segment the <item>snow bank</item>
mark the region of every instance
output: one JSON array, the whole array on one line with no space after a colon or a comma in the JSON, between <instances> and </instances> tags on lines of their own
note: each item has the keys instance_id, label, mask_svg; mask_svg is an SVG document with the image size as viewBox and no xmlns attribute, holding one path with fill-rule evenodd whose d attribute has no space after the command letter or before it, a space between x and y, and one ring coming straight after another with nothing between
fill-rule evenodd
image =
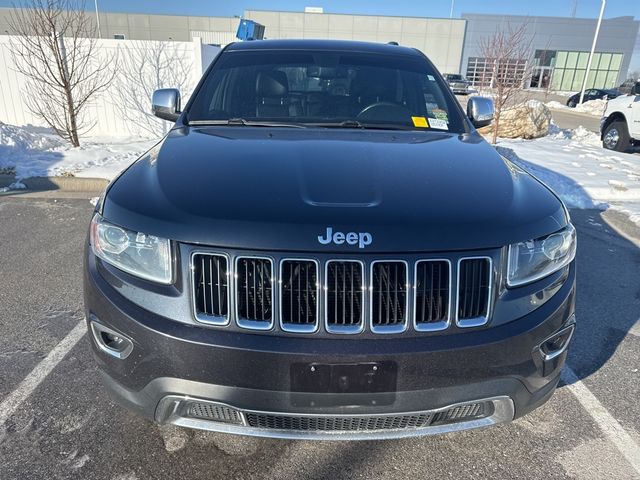
<instances>
[{"instance_id":1,"label":"snow bank","mask_svg":"<svg viewBox=\"0 0 640 480\"><path fill-rule=\"evenodd\" d=\"M563 130L554 125L550 134L545 137L534 140L521 140L501 139L496 147L501 154L538 178L555 191L569 208L605 208L610 207L625 211L635 221L640 223L640 155L624 154L603 149L598 135L580 127L574 130Z\"/></svg>"},{"instance_id":2,"label":"snow bank","mask_svg":"<svg viewBox=\"0 0 640 480\"><path fill-rule=\"evenodd\" d=\"M0 168L15 168L17 180L30 177L68 175L112 179L123 169L129 165L156 142L137 138L101 138L87 139L80 147L76 148L43 128L14 126L0 123Z\"/></svg>"},{"instance_id":3,"label":"snow bank","mask_svg":"<svg viewBox=\"0 0 640 480\"><path fill-rule=\"evenodd\" d=\"M607 105L607 100L599 99L595 100L587 101L581 104L576 105L576 107L572 108L564 104L554 100L545 103L546 106L551 109L562 110L568 110L576 112L584 113L595 116L600 117L603 115Z\"/></svg>"}]
</instances>

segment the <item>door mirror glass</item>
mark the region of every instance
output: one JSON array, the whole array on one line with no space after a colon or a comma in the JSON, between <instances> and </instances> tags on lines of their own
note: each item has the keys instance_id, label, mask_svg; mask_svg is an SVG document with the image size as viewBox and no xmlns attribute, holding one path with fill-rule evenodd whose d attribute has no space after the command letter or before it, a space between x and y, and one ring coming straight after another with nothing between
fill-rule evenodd
<instances>
[{"instance_id":1,"label":"door mirror glass","mask_svg":"<svg viewBox=\"0 0 640 480\"><path fill-rule=\"evenodd\" d=\"M469 98L467 105L467 115L475 127L478 128L486 126L492 122L494 115L494 104L491 98L477 96Z\"/></svg>"},{"instance_id":2,"label":"door mirror glass","mask_svg":"<svg viewBox=\"0 0 640 480\"><path fill-rule=\"evenodd\" d=\"M152 98L152 113L157 117L166 120L174 122L177 120L180 114L180 94L178 90L170 88L168 89L161 89L154 91Z\"/></svg>"}]
</instances>

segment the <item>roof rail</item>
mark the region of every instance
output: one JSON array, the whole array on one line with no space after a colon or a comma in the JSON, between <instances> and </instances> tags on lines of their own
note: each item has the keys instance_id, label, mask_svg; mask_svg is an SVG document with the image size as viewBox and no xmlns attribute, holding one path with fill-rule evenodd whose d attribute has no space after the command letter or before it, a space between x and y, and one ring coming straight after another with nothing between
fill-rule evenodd
<instances>
[{"instance_id":1,"label":"roof rail","mask_svg":"<svg viewBox=\"0 0 640 480\"><path fill-rule=\"evenodd\" d=\"M389 45L393 45L397 46L400 44L396 41L390 41L386 43Z\"/></svg>"}]
</instances>

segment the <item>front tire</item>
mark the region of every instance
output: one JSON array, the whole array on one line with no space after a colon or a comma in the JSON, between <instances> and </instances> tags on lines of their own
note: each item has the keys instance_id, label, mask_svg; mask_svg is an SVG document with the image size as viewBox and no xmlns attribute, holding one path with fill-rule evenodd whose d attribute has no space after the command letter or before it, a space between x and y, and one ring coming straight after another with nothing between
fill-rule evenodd
<instances>
[{"instance_id":1,"label":"front tire","mask_svg":"<svg viewBox=\"0 0 640 480\"><path fill-rule=\"evenodd\" d=\"M630 148L631 144L626 122L619 120L615 120L608 125L603 133L603 147L606 149L622 152L626 151Z\"/></svg>"}]
</instances>

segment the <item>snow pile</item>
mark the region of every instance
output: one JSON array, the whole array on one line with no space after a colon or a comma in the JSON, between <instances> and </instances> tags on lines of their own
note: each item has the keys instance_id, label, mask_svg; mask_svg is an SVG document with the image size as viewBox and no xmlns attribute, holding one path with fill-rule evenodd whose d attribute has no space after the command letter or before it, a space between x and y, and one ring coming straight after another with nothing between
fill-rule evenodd
<instances>
[{"instance_id":1,"label":"snow pile","mask_svg":"<svg viewBox=\"0 0 640 480\"><path fill-rule=\"evenodd\" d=\"M90 139L77 148L72 147L69 143L43 129L32 127L20 127L0 123L0 168L15 168L16 178L21 179L30 177L68 175L112 179L156 142L137 138L100 138Z\"/></svg>"},{"instance_id":2,"label":"snow pile","mask_svg":"<svg viewBox=\"0 0 640 480\"><path fill-rule=\"evenodd\" d=\"M608 101L604 99L597 99L595 100L587 101L581 104L576 105L574 109L575 111L585 113L591 115L600 117L604 115Z\"/></svg>"},{"instance_id":3,"label":"snow pile","mask_svg":"<svg viewBox=\"0 0 640 480\"><path fill-rule=\"evenodd\" d=\"M500 139L496 148L501 154L538 178L555 191L569 208L604 208L608 206L627 212L635 222L640 223L640 155L626 154L610 151L602 148L598 135L588 131L582 127L572 130L562 130L554 125L550 134L545 137L530 141L522 140Z\"/></svg>"},{"instance_id":4,"label":"snow pile","mask_svg":"<svg viewBox=\"0 0 640 480\"><path fill-rule=\"evenodd\" d=\"M554 100L544 103L549 109L562 110L568 110L587 114L599 117L603 116L607 105L607 100L601 99L597 99L595 100L587 101L572 108L560 102Z\"/></svg>"}]
</instances>

